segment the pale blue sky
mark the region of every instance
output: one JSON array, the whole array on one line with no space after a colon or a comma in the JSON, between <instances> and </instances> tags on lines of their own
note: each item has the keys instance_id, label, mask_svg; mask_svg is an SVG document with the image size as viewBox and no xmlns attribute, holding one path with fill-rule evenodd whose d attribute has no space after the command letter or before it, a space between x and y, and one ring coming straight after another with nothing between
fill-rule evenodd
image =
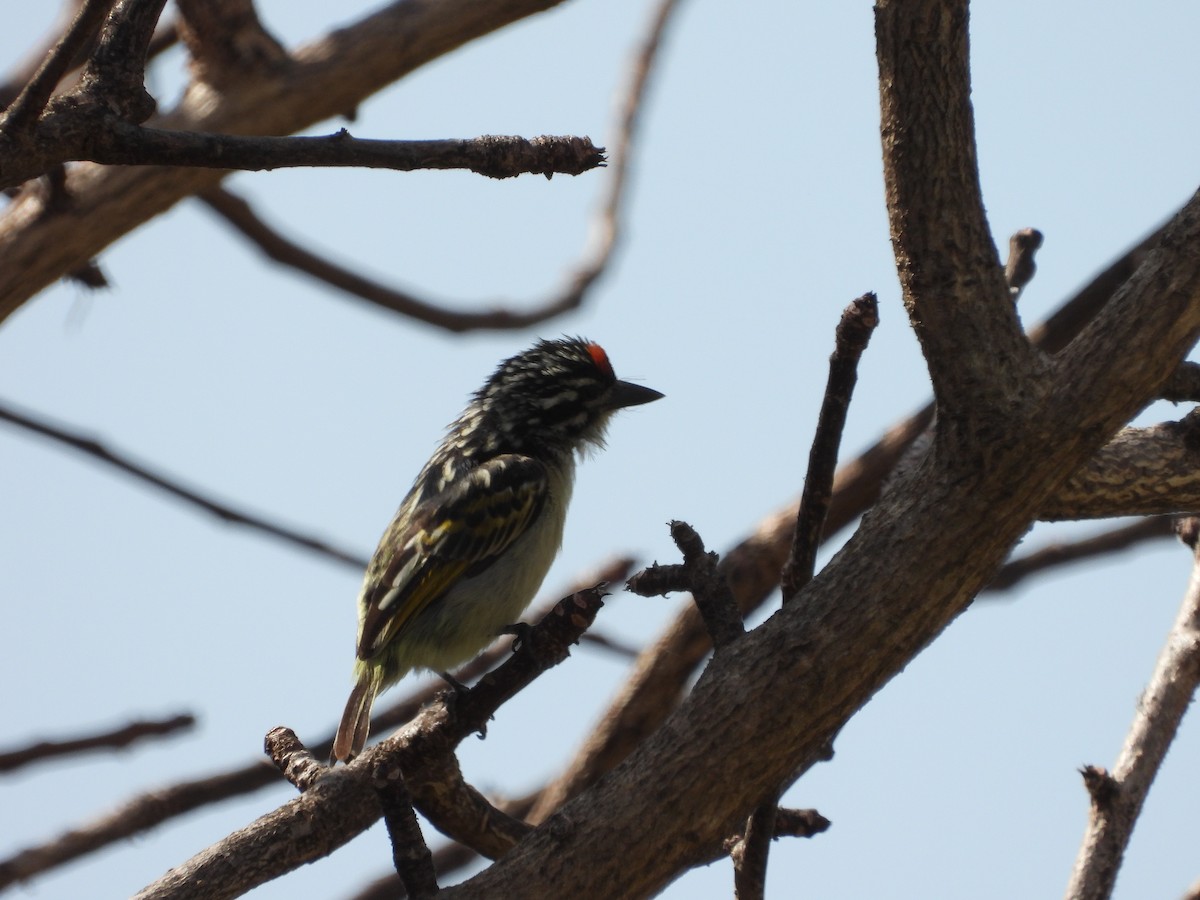
<instances>
[{"instance_id":1,"label":"pale blue sky","mask_svg":"<svg viewBox=\"0 0 1200 900\"><path fill-rule=\"evenodd\" d=\"M681 7L645 114L623 251L583 310L531 332L453 337L388 315L266 265L197 203L187 202L111 248L100 260L114 287L98 295L60 284L0 327L0 396L89 430L194 484L367 553L443 429L495 363L543 335L582 333L605 345L619 375L663 390L667 400L623 414L612 426L608 450L582 466L562 556L546 582L550 594L614 552L675 559L664 522L685 518L722 551L799 490L839 310L866 289L879 293L882 323L866 355L843 446L850 455L925 400L928 382L899 301L883 209L870 3L739 5L696 0ZM0 633L5 746L190 709L202 718L194 734L127 753L32 769L0 783L0 857L99 815L135 793L254 759L268 728L283 723L312 740L334 725L349 686L358 574L214 522L11 428L0 428L0 591L8 624ZM835 824L817 840L774 844L768 895L826 898L1055 896L1064 888L1088 807L1076 767L1112 764L1188 578L1188 552L1169 543L1085 570L1069 569L964 615L843 730L832 762L819 766L786 796L790 806L815 806ZM1046 233L1037 277L1021 301L1031 323L1188 198L1196 184L1196 4L1156 1L1098 12L1094 3L977 3L973 21L974 94L985 200L998 243L1024 225ZM605 174L493 181L469 174L292 171L237 176L230 182L272 222L363 271L464 305L531 302L553 290L582 247ZM613 95L650 8L636 0L577 0L456 52L365 104L350 130L362 137L466 137L487 133L580 133L609 142ZM621 663L587 648L501 712L485 740L463 745L463 771L480 789L519 794L561 766L623 676ZM182 820L30 884L37 899L125 896L294 793L284 786ZM1188 720L1140 822L1116 896L1177 897L1196 877L1194 760L1200 731ZM379 825L333 856L253 893L255 898L343 897L390 865L385 831ZM615 595L598 626L629 641L648 640L682 603ZM259 0L265 23L293 47L333 26L327 3ZM13 4L0 35L0 64L15 60L53 17L46 4ZM719 862L672 885L668 898L730 897L730 866ZM1099 528L1094 524L1036 529L1025 546ZM345 22L377 4L341 3ZM155 77L168 103L178 77Z\"/></svg>"}]
</instances>

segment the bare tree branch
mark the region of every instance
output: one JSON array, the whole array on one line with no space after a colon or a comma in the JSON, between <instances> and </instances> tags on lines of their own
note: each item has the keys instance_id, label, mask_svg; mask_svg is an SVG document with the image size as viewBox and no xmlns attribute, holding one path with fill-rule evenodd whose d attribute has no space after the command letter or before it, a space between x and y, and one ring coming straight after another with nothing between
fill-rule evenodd
<instances>
[{"instance_id":1,"label":"bare tree branch","mask_svg":"<svg viewBox=\"0 0 1200 900\"><path fill-rule=\"evenodd\" d=\"M334 547L322 539L303 534L292 528L232 507L212 499L145 465L95 439L27 413L0 402L0 419L79 451L212 515L224 523L245 526L308 551L359 569L366 568L366 559L347 550Z\"/></svg>"},{"instance_id":2,"label":"bare tree branch","mask_svg":"<svg viewBox=\"0 0 1200 900\"><path fill-rule=\"evenodd\" d=\"M707 552L698 533L687 522L673 521L669 525L672 538L681 552L684 561L682 565L665 565L653 564L635 575L627 581L626 589L643 597L664 596L670 592L686 591L691 593L709 634L714 650L718 652L744 634L745 628L735 602L718 568L719 557L715 553Z\"/></svg>"},{"instance_id":3,"label":"bare tree branch","mask_svg":"<svg viewBox=\"0 0 1200 900\"><path fill-rule=\"evenodd\" d=\"M1110 896L1132 831L1147 795L1200 682L1200 541L1200 520L1193 518L1180 522L1182 539L1193 548L1194 565L1186 594L1169 637L1160 654L1150 681L1139 702L1131 728L1111 774L1089 766L1083 772L1092 798L1088 827L1065 895L1070 900L1099 900Z\"/></svg>"},{"instance_id":4,"label":"bare tree branch","mask_svg":"<svg viewBox=\"0 0 1200 900\"><path fill-rule=\"evenodd\" d=\"M835 348L830 360L828 378L808 463L791 549L781 577L783 604L792 601L813 577L817 551L820 546L831 499L842 435L857 375L858 363L879 320L877 299L873 293L867 293L852 302L843 312L835 333Z\"/></svg>"},{"instance_id":5,"label":"bare tree branch","mask_svg":"<svg viewBox=\"0 0 1200 900\"><path fill-rule=\"evenodd\" d=\"M9 772L30 764L96 750L123 749L136 741L146 738L166 736L192 728L196 720L192 714L181 714L166 719L133 721L117 729L93 735L59 741L42 740L19 749L0 753L0 772Z\"/></svg>"},{"instance_id":6,"label":"bare tree branch","mask_svg":"<svg viewBox=\"0 0 1200 900\"><path fill-rule=\"evenodd\" d=\"M189 67L195 81L211 85L218 90L234 87L240 80L257 75L265 75L289 63L287 51L263 26L251 0L176 0L180 21L180 34L189 52Z\"/></svg>"},{"instance_id":7,"label":"bare tree branch","mask_svg":"<svg viewBox=\"0 0 1200 900\"><path fill-rule=\"evenodd\" d=\"M64 5L63 21L53 33L57 35L45 43L43 47L31 53L25 62L9 73L7 79L0 83L0 108L9 107L37 72L41 65L54 50L84 4L82 0L68 0ZM174 21L161 22L151 40L148 50L148 59L155 58L178 41L178 35ZM93 31L91 37L77 48L68 61L67 70L59 81L59 90L63 90L94 49L98 36L98 29ZM109 7L116 0L110 0Z\"/></svg>"},{"instance_id":8,"label":"bare tree branch","mask_svg":"<svg viewBox=\"0 0 1200 900\"><path fill-rule=\"evenodd\" d=\"M688 603L654 643L644 649L625 682L560 777L546 788L530 818L536 823L625 758L640 741L652 732L681 700L685 686L711 648L702 621L693 606ZM848 525L878 500L881 485L910 446L923 434L933 418L933 404L929 404L915 414L891 427L877 442L837 471L825 533L826 539ZM797 506L790 503L763 519L749 538L723 555L723 565L744 617L762 605L776 588L797 513ZM1043 323L1031 330L1031 339L1048 352L1058 352L1077 335L1139 266L1165 231L1165 226L1153 231L1096 275Z\"/></svg>"},{"instance_id":9,"label":"bare tree branch","mask_svg":"<svg viewBox=\"0 0 1200 900\"><path fill-rule=\"evenodd\" d=\"M907 311L926 359L943 425L936 438L952 453L983 453L970 444L981 419L1009 408L1020 384L1041 366L1038 358L1021 330L984 212L975 147L968 46L968 9L966 3L925 4L919 8L886 0L875 7L885 185L893 247ZM928 105L929 96L938 96L940 105L935 113Z\"/></svg>"},{"instance_id":10,"label":"bare tree branch","mask_svg":"<svg viewBox=\"0 0 1200 900\"><path fill-rule=\"evenodd\" d=\"M782 604L793 603L814 576L816 558L829 509L842 435L857 376L858 363L879 320L877 299L871 292L852 302L843 312L835 332L835 348L829 362L829 373L811 449L789 555L781 574ZM730 852L734 867L735 897L739 900L760 900L764 896L770 847L775 838L781 788L773 787L748 818L741 838L735 841Z\"/></svg>"},{"instance_id":11,"label":"bare tree branch","mask_svg":"<svg viewBox=\"0 0 1200 900\"><path fill-rule=\"evenodd\" d=\"M0 117L0 139L11 139L17 132L28 130L41 114L59 82L72 66L83 48L94 38L115 0L84 0L80 5L69 27L51 50L18 96Z\"/></svg>"},{"instance_id":12,"label":"bare tree branch","mask_svg":"<svg viewBox=\"0 0 1200 900\"><path fill-rule=\"evenodd\" d=\"M459 742L484 727L497 708L547 670L565 659L569 648L588 627L602 604L600 591L588 588L560 601L552 611L522 637L522 648L496 670L450 703L436 703L422 710L406 728L366 751L348 765L332 769L295 800L218 842L136 895L141 900L157 898L194 898L206 900L233 897L333 851L377 820L382 813L374 782L376 766L389 759L416 782L421 781L425 767L454 752Z\"/></svg>"},{"instance_id":13,"label":"bare tree branch","mask_svg":"<svg viewBox=\"0 0 1200 900\"><path fill-rule=\"evenodd\" d=\"M478 312L462 312L428 303L411 294L379 283L307 250L286 238L256 215L248 203L223 187L217 187L197 195L199 199L250 240L268 257L381 307L454 333L480 329L522 329L556 317L582 300L583 294L578 291L568 297L558 297L527 311L497 308Z\"/></svg>"},{"instance_id":14,"label":"bare tree branch","mask_svg":"<svg viewBox=\"0 0 1200 900\"><path fill-rule=\"evenodd\" d=\"M1068 564L1104 556L1140 545L1148 541L1155 541L1174 536L1172 520L1167 515L1142 518L1131 524L1111 529L1089 538L1071 542L1050 544L1007 562L983 591L978 599L999 599L994 595L1011 590L1033 575Z\"/></svg>"},{"instance_id":15,"label":"bare tree branch","mask_svg":"<svg viewBox=\"0 0 1200 900\"><path fill-rule=\"evenodd\" d=\"M427 900L438 893L438 885L431 854L421 832L401 767L394 758L382 756L375 761L372 773L383 816L392 846L393 863L409 897L415 900Z\"/></svg>"},{"instance_id":16,"label":"bare tree branch","mask_svg":"<svg viewBox=\"0 0 1200 900\"><path fill-rule=\"evenodd\" d=\"M268 762L260 760L207 778L192 779L141 794L106 815L74 829L49 842L29 848L0 861L0 889L28 879L192 811L277 784L280 772ZM424 685L378 711L372 719L372 734L384 734L410 721L444 689L440 682ZM510 641L501 639L455 673L460 680L470 682L487 672L511 653ZM567 591L574 595L582 586L602 581L612 583L623 581L632 569L633 559L616 558L581 576ZM312 746L321 759L327 759L333 740L332 729ZM521 816L528 810L531 798L501 805L510 815ZM545 616L555 604L547 603L530 610L528 618L535 621ZM289 748L310 758L312 754L297 740ZM299 755L292 764L297 764L305 758Z\"/></svg>"},{"instance_id":17,"label":"bare tree branch","mask_svg":"<svg viewBox=\"0 0 1200 900\"><path fill-rule=\"evenodd\" d=\"M596 148L587 137L541 136L530 139L514 136L487 136L458 140L378 140L354 138L345 128L331 135L308 137L243 136L166 130L131 125L111 119L106 130L89 135L89 142L68 157L111 165L162 165L258 171L289 167L354 167L412 171L423 169L466 169L498 180L523 174L580 174L604 164L603 148Z\"/></svg>"},{"instance_id":18,"label":"bare tree branch","mask_svg":"<svg viewBox=\"0 0 1200 900\"><path fill-rule=\"evenodd\" d=\"M657 8L647 34L631 68L633 74L623 94L619 115L614 128L612 163L606 194L592 224L592 244L560 292L524 312L501 308L480 312L457 312L425 301L411 294L379 284L308 251L281 235L260 219L244 201L224 189L217 188L201 193L199 197L271 258L385 308L453 332L481 329L516 329L538 324L579 306L587 292L609 266L620 234L620 222L638 123L664 33L678 0L664 0Z\"/></svg>"},{"instance_id":19,"label":"bare tree branch","mask_svg":"<svg viewBox=\"0 0 1200 900\"><path fill-rule=\"evenodd\" d=\"M154 121L154 127L165 130L225 134L289 134L348 111L377 90L466 42L556 4L562 0L440 0L436 3L398 0L294 52L285 72L246 84L246 89L224 94L220 103L211 103L211 91L187 91L179 109ZM66 186L72 198L71 216L49 215L39 197L26 190L0 214L0 322L43 287L98 255L108 244L182 199L217 184L225 172L215 169L102 167L82 163L69 169ZM10 164L0 151L0 169Z\"/></svg>"},{"instance_id":20,"label":"bare tree branch","mask_svg":"<svg viewBox=\"0 0 1200 900\"><path fill-rule=\"evenodd\" d=\"M85 104L102 111L106 117L115 112L119 118L131 123L143 122L156 112L156 103L145 87L145 70L149 49L165 0L118 0L101 32L99 41L83 70L76 96L58 98L48 107L45 119L49 121L61 116L72 118ZM68 125L62 133L63 122L57 120L48 132L61 139L74 130ZM39 126L37 137L43 138L47 136Z\"/></svg>"},{"instance_id":21,"label":"bare tree branch","mask_svg":"<svg viewBox=\"0 0 1200 900\"><path fill-rule=\"evenodd\" d=\"M1125 428L1064 482L1045 503L1038 517L1046 521L1138 515L1160 515L1200 511L1200 411L1194 410L1178 422L1167 422L1144 428Z\"/></svg>"}]
</instances>

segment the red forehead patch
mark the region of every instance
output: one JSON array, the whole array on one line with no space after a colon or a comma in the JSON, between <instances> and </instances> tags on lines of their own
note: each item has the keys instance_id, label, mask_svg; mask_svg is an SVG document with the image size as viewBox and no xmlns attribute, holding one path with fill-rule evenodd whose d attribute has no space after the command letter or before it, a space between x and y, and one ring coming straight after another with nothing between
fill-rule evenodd
<instances>
[{"instance_id":1,"label":"red forehead patch","mask_svg":"<svg viewBox=\"0 0 1200 900\"><path fill-rule=\"evenodd\" d=\"M594 343L589 343L587 346L588 351L594 363L601 372L609 376L614 376L613 370L606 353L602 347Z\"/></svg>"}]
</instances>

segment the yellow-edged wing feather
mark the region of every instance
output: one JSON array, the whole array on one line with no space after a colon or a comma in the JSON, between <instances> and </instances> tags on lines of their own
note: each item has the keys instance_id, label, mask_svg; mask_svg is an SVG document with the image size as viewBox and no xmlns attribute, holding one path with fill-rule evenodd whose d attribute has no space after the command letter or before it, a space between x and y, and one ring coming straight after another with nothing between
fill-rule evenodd
<instances>
[{"instance_id":1,"label":"yellow-edged wing feather","mask_svg":"<svg viewBox=\"0 0 1200 900\"><path fill-rule=\"evenodd\" d=\"M361 599L362 613L357 654L364 661L376 655L462 578L479 574L525 532L541 512L547 495L547 474L543 464L529 457L507 454L490 460L475 468L442 493L422 503L414 512L410 529L397 536L388 559L379 577L365 585Z\"/></svg>"}]
</instances>

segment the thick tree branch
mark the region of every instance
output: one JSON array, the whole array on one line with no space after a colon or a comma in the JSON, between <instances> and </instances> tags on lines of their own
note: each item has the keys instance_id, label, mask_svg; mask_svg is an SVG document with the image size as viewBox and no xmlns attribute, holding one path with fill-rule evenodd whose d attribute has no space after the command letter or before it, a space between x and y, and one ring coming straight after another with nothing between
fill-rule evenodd
<instances>
[{"instance_id":1,"label":"thick tree branch","mask_svg":"<svg viewBox=\"0 0 1200 900\"><path fill-rule=\"evenodd\" d=\"M1000 328L1008 348L980 350L1002 368L993 378L977 361L964 369L978 379L982 402L976 411L954 410L960 444L987 451L955 455L946 440L902 477L864 518L859 530L807 589L804 602L791 604L715 657L681 706L607 777L560 809L497 863L468 882L445 891L448 898L503 896L510 892L575 894L599 882L618 895L648 895L708 853L770 787L787 781L822 757L843 724L968 605L1059 483L1090 458L1167 379L1200 329L1200 224L1195 217L1200 201L1193 200L1175 221L1148 263L1171 261L1172 287L1165 303L1151 280L1136 276L1119 294L1119 319L1108 304L1082 344L1102 348L1135 331L1138 350L1155 343L1168 353L1105 354L1103 360L1091 359L1054 382L1055 417L1041 414L1034 367L1012 363L1033 358L1015 347L1016 328ZM936 311L920 328L933 333L926 346L952 347L949 332L963 316ZM1011 309L996 265L992 265L1000 289L971 313L980 321L995 321L997 308ZM908 166L936 171L940 152L932 142L915 144ZM940 95L938 78L918 86L936 108L953 106L953 98ZM1121 392L1096 389L1095 367L1109 365L1105 386L1124 379L1131 388ZM668 805L684 829L665 829L651 811ZM725 789L716 793L693 788L718 777ZM949 391L950 399L974 398L969 386ZM918 17L926 8L909 2L894 5ZM785 690L794 704L771 702ZM905 54L905 41L894 41L898 53ZM1027 393L1019 398L1007 392L1015 387ZM949 24L965 33L965 21ZM883 91L892 89L885 70Z\"/></svg>"},{"instance_id":2,"label":"thick tree branch","mask_svg":"<svg viewBox=\"0 0 1200 900\"><path fill-rule=\"evenodd\" d=\"M1094 391L1115 397L1119 402L1117 413L1125 423L1151 400L1157 397L1196 342L1194 297L1200 288L1200 244L1200 193L1196 193L1164 230L1162 238L1134 274L1116 291L1109 302L1052 361L1053 370L1048 375L1051 384L1090 385L1089 389L1056 390L1037 415L1051 418L1065 416L1078 421L1082 433L1107 429L1112 413L1105 403L1081 411L1078 405L1081 397ZM1141 323L1139 317L1153 315L1155 323ZM1112 365L1117 358L1127 361L1127 365Z\"/></svg>"},{"instance_id":3,"label":"thick tree branch","mask_svg":"<svg viewBox=\"0 0 1200 900\"><path fill-rule=\"evenodd\" d=\"M439 831L488 859L495 859L507 852L532 829L530 825L493 805L477 790L465 781L456 757L450 754L429 762L420 772L409 775L409 786L416 806Z\"/></svg>"},{"instance_id":4,"label":"thick tree branch","mask_svg":"<svg viewBox=\"0 0 1200 900\"><path fill-rule=\"evenodd\" d=\"M1125 428L1056 489L1039 511L1039 519L1049 521L1068 519L1103 518L1131 515L1159 515L1200 511L1200 411L1193 411L1178 422L1168 422L1145 428Z\"/></svg>"},{"instance_id":5,"label":"thick tree branch","mask_svg":"<svg viewBox=\"0 0 1200 900\"><path fill-rule=\"evenodd\" d=\"M988 452L977 423L993 413L1004 411L1029 394L1029 383L1039 368L1037 357L1021 330L984 213L975 148L968 47L968 5L966 0L880 0L875 7L885 185L894 253L909 316L925 355L944 429L954 430L938 437L949 442L948 452Z\"/></svg>"},{"instance_id":6,"label":"thick tree branch","mask_svg":"<svg viewBox=\"0 0 1200 900\"><path fill-rule=\"evenodd\" d=\"M645 648L625 682L562 775L545 790L529 820L540 821L627 756L677 706L694 671L711 649L702 621L693 606L688 603L654 643ZM849 524L877 501L881 486L914 441L922 435L934 417L932 403L888 430L873 446L837 470L825 533L826 539ZM784 560L798 510L791 503L765 518L749 538L722 556L730 584L744 617L764 603L777 585L777 575ZM1059 351L1090 321L1145 258L1165 230L1165 225L1152 232L1102 270L1044 322L1032 330L1031 339L1047 352Z\"/></svg>"},{"instance_id":7,"label":"thick tree branch","mask_svg":"<svg viewBox=\"0 0 1200 900\"><path fill-rule=\"evenodd\" d=\"M1181 524L1183 538L1193 548L1194 564L1186 594L1169 637L1159 656L1150 683L1142 695L1129 734L1111 774L1089 766L1084 773L1092 799L1088 825L1065 896L1071 900L1101 900L1111 895L1123 855L1147 794L1200 683L1200 543L1200 520L1187 518Z\"/></svg>"}]
</instances>

